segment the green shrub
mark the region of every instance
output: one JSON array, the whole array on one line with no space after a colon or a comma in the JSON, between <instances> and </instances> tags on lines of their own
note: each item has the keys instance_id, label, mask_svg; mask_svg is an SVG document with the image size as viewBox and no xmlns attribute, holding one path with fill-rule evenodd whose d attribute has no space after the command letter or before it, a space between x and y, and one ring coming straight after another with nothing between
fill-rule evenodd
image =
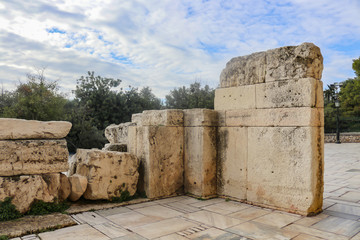
<instances>
[{"instance_id":1,"label":"green shrub","mask_svg":"<svg viewBox=\"0 0 360 240\"><path fill-rule=\"evenodd\" d=\"M14 219L19 218L22 216L21 214L11 202L12 199L9 197L7 198L5 198L4 201L0 201L0 221L6 221Z\"/></svg>"},{"instance_id":2,"label":"green shrub","mask_svg":"<svg viewBox=\"0 0 360 240\"><path fill-rule=\"evenodd\" d=\"M5 235L0 235L0 240L8 240L9 238Z\"/></svg>"},{"instance_id":3,"label":"green shrub","mask_svg":"<svg viewBox=\"0 0 360 240\"><path fill-rule=\"evenodd\" d=\"M64 213L66 209L70 208L69 207L69 204L66 202L59 203L55 202L44 202L40 200L41 201L35 201L31 206L30 211L26 214L31 215L43 215L52 213L57 212Z\"/></svg>"}]
</instances>

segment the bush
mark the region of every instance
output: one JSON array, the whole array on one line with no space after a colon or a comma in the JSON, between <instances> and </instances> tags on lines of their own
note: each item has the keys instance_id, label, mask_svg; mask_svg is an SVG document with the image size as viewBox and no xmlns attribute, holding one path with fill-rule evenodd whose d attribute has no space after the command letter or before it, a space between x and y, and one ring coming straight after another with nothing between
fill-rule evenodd
<instances>
[{"instance_id":1,"label":"bush","mask_svg":"<svg viewBox=\"0 0 360 240\"><path fill-rule=\"evenodd\" d=\"M52 213L57 212L64 213L66 209L70 208L69 207L69 204L66 202L59 203L53 202L44 202L40 200L41 201L35 201L31 206L30 211L26 214L29 215L43 215Z\"/></svg>"},{"instance_id":2,"label":"bush","mask_svg":"<svg viewBox=\"0 0 360 240\"><path fill-rule=\"evenodd\" d=\"M12 199L8 197L9 198L5 198L4 201L0 201L0 221L6 221L14 219L19 218L22 216L21 214L11 202Z\"/></svg>"}]
</instances>

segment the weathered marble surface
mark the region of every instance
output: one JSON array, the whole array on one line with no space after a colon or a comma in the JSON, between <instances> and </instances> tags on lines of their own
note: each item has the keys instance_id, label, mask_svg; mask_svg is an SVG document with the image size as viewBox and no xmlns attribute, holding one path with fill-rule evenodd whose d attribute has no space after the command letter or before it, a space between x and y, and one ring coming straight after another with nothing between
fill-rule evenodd
<instances>
[{"instance_id":1,"label":"weathered marble surface","mask_svg":"<svg viewBox=\"0 0 360 240\"><path fill-rule=\"evenodd\" d=\"M25 174L40 174L47 173L66 172L68 169L68 157L69 155L67 147L66 140L0 140L0 176L11 176Z\"/></svg>"},{"instance_id":2,"label":"weathered marble surface","mask_svg":"<svg viewBox=\"0 0 360 240\"><path fill-rule=\"evenodd\" d=\"M15 119L11 118L0 118L0 140L5 140L28 139L60 139L66 137L70 130L72 125L70 122L62 121L50 121L48 122L32 120Z\"/></svg>"}]
</instances>

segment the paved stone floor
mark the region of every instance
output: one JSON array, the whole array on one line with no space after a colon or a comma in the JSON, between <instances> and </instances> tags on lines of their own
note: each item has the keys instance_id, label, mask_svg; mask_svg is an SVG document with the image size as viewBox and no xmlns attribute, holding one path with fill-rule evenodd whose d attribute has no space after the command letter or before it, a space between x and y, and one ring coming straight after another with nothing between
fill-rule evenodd
<instances>
[{"instance_id":1,"label":"paved stone floor","mask_svg":"<svg viewBox=\"0 0 360 240\"><path fill-rule=\"evenodd\" d=\"M186 196L182 196L110 209L71 215L80 224L78 225L50 232L46 232L35 235L30 235L15 239L69 240L122 240L133 239L137 240L148 239L174 240L199 239L288 239L300 240L304 239L308 240L317 239L360 239L360 144L325 144L325 177L324 212L314 217L306 217L262 208L218 198L204 201Z\"/></svg>"}]
</instances>

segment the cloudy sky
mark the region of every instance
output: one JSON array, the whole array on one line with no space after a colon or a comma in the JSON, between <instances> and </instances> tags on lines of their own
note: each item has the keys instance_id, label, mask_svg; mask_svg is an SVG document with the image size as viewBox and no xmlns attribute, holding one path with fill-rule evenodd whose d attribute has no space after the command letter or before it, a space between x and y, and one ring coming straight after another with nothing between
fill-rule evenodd
<instances>
[{"instance_id":1,"label":"cloudy sky","mask_svg":"<svg viewBox=\"0 0 360 240\"><path fill-rule=\"evenodd\" d=\"M75 88L76 80L90 70L101 76L123 79L122 86L130 85L137 87L150 86L158 97L162 98L173 88L188 85L196 80L214 87L218 86L220 73L230 58L287 45L298 45L304 42L312 42L321 48L324 59L323 81L325 85L355 76L351 68L352 60L360 56L360 0L183 0L30 0L0 0L0 82L5 89L13 89L20 81L26 81L25 75L39 68L46 68L45 73L48 80L58 80L62 92L69 93Z\"/></svg>"}]
</instances>

